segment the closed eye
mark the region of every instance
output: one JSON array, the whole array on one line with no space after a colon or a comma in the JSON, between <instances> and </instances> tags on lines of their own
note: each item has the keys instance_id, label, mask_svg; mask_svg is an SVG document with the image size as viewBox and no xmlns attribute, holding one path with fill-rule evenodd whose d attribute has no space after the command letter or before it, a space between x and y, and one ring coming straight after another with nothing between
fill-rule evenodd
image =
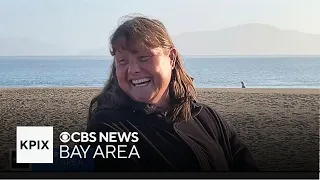
<instances>
[{"instance_id":1,"label":"closed eye","mask_svg":"<svg viewBox=\"0 0 320 180\"><path fill-rule=\"evenodd\" d=\"M150 59L151 56L142 56L138 59L140 59L140 61L148 61L146 60Z\"/></svg>"},{"instance_id":2,"label":"closed eye","mask_svg":"<svg viewBox=\"0 0 320 180\"><path fill-rule=\"evenodd\" d=\"M123 65L127 64L127 61L126 60L120 60L117 62L121 65Z\"/></svg>"}]
</instances>

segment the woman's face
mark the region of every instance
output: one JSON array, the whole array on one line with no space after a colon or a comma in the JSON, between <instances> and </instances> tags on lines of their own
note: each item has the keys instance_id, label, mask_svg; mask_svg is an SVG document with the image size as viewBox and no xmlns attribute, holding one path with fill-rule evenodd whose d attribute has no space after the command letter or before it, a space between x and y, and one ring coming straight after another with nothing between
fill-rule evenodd
<instances>
[{"instance_id":1,"label":"woman's face","mask_svg":"<svg viewBox=\"0 0 320 180\"><path fill-rule=\"evenodd\" d=\"M141 46L136 46L132 51L124 50L116 51L115 56L116 74L119 85L122 90L134 100L140 102L157 105L161 106L162 104L166 103L168 92L168 87L170 82L172 70L174 66L174 61L172 57L174 57L175 50L173 49L168 52L165 51L161 48L148 49Z\"/></svg>"}]
</instances>

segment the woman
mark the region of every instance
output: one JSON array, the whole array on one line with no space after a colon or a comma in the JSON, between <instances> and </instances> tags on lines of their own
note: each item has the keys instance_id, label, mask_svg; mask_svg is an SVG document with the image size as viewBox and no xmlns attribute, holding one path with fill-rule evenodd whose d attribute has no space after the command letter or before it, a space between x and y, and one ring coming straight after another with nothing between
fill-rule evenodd
<instances>
[{"instance_id":1,"label":"woman","mask_svg":"<svg viewBox=\"0 0 320 180\"><path fill-rule=\"evenodd\" d=\"M256 171L257 167L246 145L240 140L235 132L219 115L214 109L197 101L193 80L187 73L183 65L182 59L166 29L160 21L143 17L134 17L121 24L115 31L110 40L111 48L111 54L114 58L110 76L102 92L92 100L90 105L87 132L109 132L113 131L124 132L139 132L139 141L136 146L139 152L140 158L120 159L113 158L103 159L95 159L95 170L100 171L230 171Z\"/></svg>"}]
</instances>

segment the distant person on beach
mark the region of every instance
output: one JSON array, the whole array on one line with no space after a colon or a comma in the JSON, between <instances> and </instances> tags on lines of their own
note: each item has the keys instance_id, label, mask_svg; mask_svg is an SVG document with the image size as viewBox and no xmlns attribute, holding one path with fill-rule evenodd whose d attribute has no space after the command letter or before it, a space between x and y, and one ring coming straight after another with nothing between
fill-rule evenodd
<instances>
[{"instance_id":1,"label":"distant person on beach","mask_svg":"<svg viewBox=\"0 0 320 180\"><path fill-rule=\"evenodd\" d=\"M246 88L246 87L243 81L241 81L242 87L242 88Z\"/></svg>"},{"instance_id":2,"label":"distant person on beach","mask_svg":"<svg viewBox=\"0 0 320 180\"><path fill-rule=\"evenodd\" d=\"M139 141L136 145L139 152L140 158L118 159L110 157L106 159L95 159L95 171L163 171L186 171L190 172L205 171L257 171L257 166L248 148L238 136L236 132L219 114L215 109L198 101L192 77L188 75L183 64L183 60L165 27L159 20L139 16L130 18L120 24L110 38L110 48L111 54L114 58L111 68L110 75L105 86L99 95L92 100L90 106L86 132L139 132ZM98 145L93 142L93 146Z\"/></svg>"}]
</instances>

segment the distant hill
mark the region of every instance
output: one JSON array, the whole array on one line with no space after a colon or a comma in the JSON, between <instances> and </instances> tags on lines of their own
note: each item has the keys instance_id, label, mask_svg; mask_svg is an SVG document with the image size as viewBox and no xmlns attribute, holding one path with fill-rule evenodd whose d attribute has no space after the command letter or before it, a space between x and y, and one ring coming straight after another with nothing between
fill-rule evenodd
<instances>
[{"instance_id":1,"label":"distant hill","mask_svg":"<svg viewBox=\"0 0 320 180\"><path fill-rule=\"evenodd\" d=\"M320 34L311 34L290 30L281 30L275 27L268 25L256 23L247 24L213 31L191 32L172 37L181 54L194 56L213 55L320 55ZM108 48L104 46L104 48L82 51L80 55L109 55Z\"/></svg>"},{"instance_id":2,"label":"distant hill","mask_svg":"<svg viewBox=\"0 0 320 180\"><path fill-rule=\"evenodd\" d=\"M50 44L26 38L16 37L11 37L9 38L0 38L0 56L28 56L37 55L41 56L41 55L45 56L56 55L62 55L67 54L69 53L67 49L65 48Z\"/></svg>"},{"instance_id":3,"label":"distant hill","mask_svg":"<svg viewBox=\"0 0 320 180\"><path fill-rule=\"evenodd\" d=\"M173 37L175 43L182 55L201 56L205 55L209 56L214 55L320 55L320 34L309 34L291 30L282 30L269 25L254 23L241 25L214 31L193 32L189 32ZM0 56L11 55L70 55L93 56L110 56L108 47L99 47L96 49L85 49L79 52L70 52L70 49L46 43L24 38L0 38Z\"/></svg>"},{"instance_id":4,"label":"distant hill","mask_svg":"<svg viewBox=\"0 0 320 180\"><path fill-rule=\"evenodd\" d=\"M255 23L250 24L246 24L214 31L194 32L185 33L174 37L173 39L181 54L186 55L320 55L320 34L310 34L289 30L281 30L273 26Z\"/></svg>"}]
</instances>

